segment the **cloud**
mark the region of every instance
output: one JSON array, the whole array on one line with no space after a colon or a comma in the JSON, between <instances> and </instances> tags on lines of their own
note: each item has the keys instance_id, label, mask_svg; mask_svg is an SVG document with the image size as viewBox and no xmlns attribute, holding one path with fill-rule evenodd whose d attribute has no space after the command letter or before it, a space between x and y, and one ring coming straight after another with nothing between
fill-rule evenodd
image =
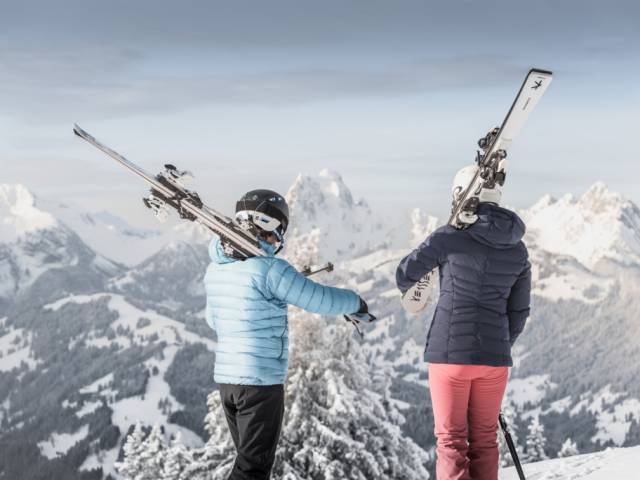
<instances>
[{"instance_id":1,"label":"cloud","mask_svg":"<svg viewBox=\"0 0 640 480\"><path fill-rule=\"evenodd\" d=\"M28 0L5 4L0 21L0 99L4 114L30 122L67 122L74 119L118 118L136 114L176 111L200 105L284 105L339 99L354 99L422 94L444 89L512 83L531 61L561 59L565 68L570 61L615 50L617 55L628 55L640 36L637 21L640 9L634 1L622 0L610 6L594 0L538 1L529 4L525 15L508 0L436 2L409 0L400 3L377 0L347 2L335 0L301 3L295 0L275 0L270 2L197 0L186 2L155 0L92 2L73 0L58 2Z\"/></svg>"},{"instance_id":2,"label":"cloud","mask_svg":"<svg viewBox=\"0 0 640 480\"><path fill-rule=\"evenodd\" d=\"M293 68L255 72L188 74L176 75L140 73L138 66L146 59L140 52L101 47L95 51L86 49L43 58L33 51L14 51L3 56L6 66L0 98L6 112L30 120L49 121L72 112L77 118L114 117L153 112L169 112L202 105L253 105L278 106L327 100L413 95L433 92L439 90L472 86L479 87L513 82L514 78L522 76L523 68L502 57L485 55L438 59L433 58L411 63L394 63L374 68Z\"/></svg>"}]
</instances>

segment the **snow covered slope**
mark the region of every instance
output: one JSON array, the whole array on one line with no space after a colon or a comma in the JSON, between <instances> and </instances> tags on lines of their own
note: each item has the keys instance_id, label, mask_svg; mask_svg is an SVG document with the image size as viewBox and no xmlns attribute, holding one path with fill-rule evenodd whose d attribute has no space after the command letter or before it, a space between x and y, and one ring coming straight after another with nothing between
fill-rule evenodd
<instances>
[{"instance_id":1,"label":"snow covered slope","mask_svg":"<svg viewBox=\"0 0 640 480\"><path fill-rule=\"evenodd\" d=\"M171 242L142 262L126 271L123 275L114 278L110 283L111 288L147 302L151 302L156 307L161 306L178 312L187 310L192 312L204 310L203 300L204 288L202 280L204 269L209 261L208 252L204 245L196 243L176 242Z\"/></svg>"},{"instance_id":2,"label":"snow covered slope","mask_svg":"<svg viewBox=\"0 0 640 480\"><path fill-rule=\"evenodd\" d=\"M640 476L640 447L614 449L610 448L600 452L532 463L522 466L527 480L637 480ZM499 480L519 480L514 467L500 470Z\"/></svg>"}]
</instances>

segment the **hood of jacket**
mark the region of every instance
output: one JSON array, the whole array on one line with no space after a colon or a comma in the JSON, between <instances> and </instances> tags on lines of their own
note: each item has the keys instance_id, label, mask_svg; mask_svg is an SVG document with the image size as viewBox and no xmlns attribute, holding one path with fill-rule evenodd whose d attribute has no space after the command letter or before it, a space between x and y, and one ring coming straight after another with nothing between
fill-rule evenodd
<instances>
[{"instance_id":1,"label":"hood of jacket","mask_svg":"<svg viewBox=\"0 0 640 480\"><path fill-rule=\"evenodd\" d=\"M219 238L215 237L211 242L209 246L209 255L212 261L216 263L220 264L231 263L239 260L232 257L227 256L223 249L221 242ZM260 239L260 245L263 251L265 256L274 256L275 247Z\"/></svg>"},{"instance_id":2,"label":"hood of jacket","mask_svg":"<svg viewBox=\"0 0 640 480\"><path fill-rule=\"evenodd\" d=\"M521 241L526 229L524 223L516 213L510 210L488 203L481 203L478 208L477 214L479 219L468 229L468 233L477 241L495 248L502 249L512 248L516 244Z\"/></svg>"}]
</instances>

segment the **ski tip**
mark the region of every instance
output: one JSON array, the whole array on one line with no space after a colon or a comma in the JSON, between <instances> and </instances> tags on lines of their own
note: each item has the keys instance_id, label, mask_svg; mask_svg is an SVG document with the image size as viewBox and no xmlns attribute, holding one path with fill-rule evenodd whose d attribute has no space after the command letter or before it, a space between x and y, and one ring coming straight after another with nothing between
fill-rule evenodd
<instances>
[{"instance_id":1,"label":"ski tip","mask_svg":"<svg viewBox=\"0 0 640 480\"><path fill-rule=\"evenodd\" d=\"M549 70L542 69L536 68L531 68L529 72L529 74L536 74L548 76L553 76L553 72Z\"/></svg>"},{"instance_id":2,"label":"ski tip","mask_svg":"<svg viewBox=\"0 0 640 480\"><path fill-rule=\"evenodd\" d=\"M76 123L75 122L73 129L74 134L78 136L81 136L81 133L79 132L83 132L83 129Z\"/></svg>"}]
</instances>

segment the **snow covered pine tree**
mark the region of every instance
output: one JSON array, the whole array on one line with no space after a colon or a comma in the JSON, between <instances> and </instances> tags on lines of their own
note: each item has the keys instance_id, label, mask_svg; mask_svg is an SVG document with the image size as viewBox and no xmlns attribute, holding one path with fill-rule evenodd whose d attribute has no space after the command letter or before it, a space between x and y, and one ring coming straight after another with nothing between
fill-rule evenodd
<instances>
[{"instance_id":1,"label":"snow covered pine tree","mask_svg":"<svg viewBox=\"0 0 640 480\"><path fill-rule=\"evenodd\" d=\"M137 423L134 427L133 431L129 434L123 447L124 458L123 461L115 464L116 471L126 478L135 478L143 471L144 467L141 454L142 450L142 444L145 434L140 423Z\"/></svg>"},{"instance_id":2,"label":"snow covered pine tree","mask_svg":"<svg viewBox=\"0 0 640 480\"><path fill-rule=\"evenodd\" d=\"M536 414L532 418L528 428L528 432L526 440L526 444L525 461L530 462L535 462L548 459L548 455L545 453L546 439L544 435L544 427L540 422L539 418Z\"/></svg>"},{"instance_id":3,"label":"snow covered pine tree","mask_svg":"<svg viewBox=\"0 0 640 480\"><path fill-rule=\"evenodd\" d=\"M560 450L557 456L562 458L563 457L568 457L577 455L580 453L578 449L577 444L571 438L567 438L562 445Z\"/></svg>"},{"instance_id":4,"label":"snow covered pine tree","mask_svg":"<svg viewBox=\"0 0 640 480\"><path fill-rule=\"evenodd\" d=\"M133 432L128 436L123 449L125 457L123 461L115 464L116 471L121 475L126 478L134 480L157 480L163 478L164 455L166 448L166 444L160 426L155 425L146 437L142 425L138 422L134 428Z\"/></svg>"}]
</instances>

